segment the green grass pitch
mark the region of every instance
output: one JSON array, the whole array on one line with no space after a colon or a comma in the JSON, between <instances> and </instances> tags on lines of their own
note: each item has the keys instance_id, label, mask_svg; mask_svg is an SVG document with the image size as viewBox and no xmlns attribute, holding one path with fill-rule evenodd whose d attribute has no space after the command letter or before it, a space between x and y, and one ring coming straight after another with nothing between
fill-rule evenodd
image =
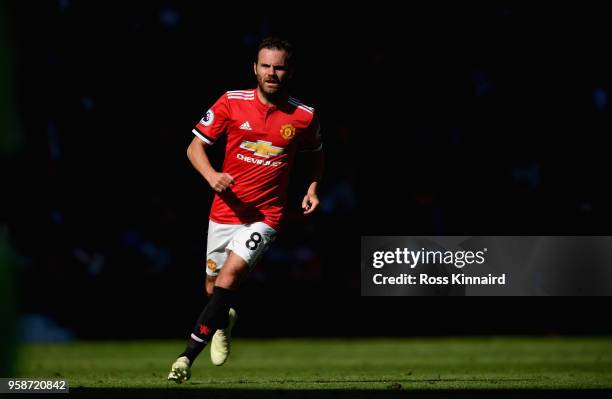
<instances>
[{"instance_id":1,"label":"green grass pitch","mask_svg":"<svg viewBox=\"0 0 612 399\"><path fill-rule=\"evenodd\" d=\"M311 339L234 340L231 357L223 367L216 367L210 363L208 350L204 351L193 367L191 380L180 385L166 380L171 363L183 348L183 341L80 342L50 345L26 345L21 348L17 373L19 377L61 377L69 379L71 390L93 393L104 392L104 396L147 396L168 397L168 393L190 394L194 397L223 397L239 391L242 397L299 397L290 395L299 391L300 396L325 397L415 397L414 394L470 392L497 392L507 394L514 392L562 392L566 390L584 390L591 393L612 394L612 337L472 337L468 338L439 338Z\"/></svg>"}]
</instances>

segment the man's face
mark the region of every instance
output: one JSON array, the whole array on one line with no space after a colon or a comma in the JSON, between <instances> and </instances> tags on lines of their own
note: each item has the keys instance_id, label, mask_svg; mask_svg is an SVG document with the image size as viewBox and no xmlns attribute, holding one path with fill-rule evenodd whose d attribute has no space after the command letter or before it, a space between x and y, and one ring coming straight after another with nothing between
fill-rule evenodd
<instances>
[{"instance_id":1,"label":"man's face","mask_svg":"<svg viewBox=\"0 0 612 399\"><path fill-rule=\"evenodd\" d=\"M264 48L260 50L257 61L254 65L254 70L260 90L272 97L277 95L285 89L291 76L291 71L286 59L286 52L282 50Z\"/></svg>"}]
</instances>

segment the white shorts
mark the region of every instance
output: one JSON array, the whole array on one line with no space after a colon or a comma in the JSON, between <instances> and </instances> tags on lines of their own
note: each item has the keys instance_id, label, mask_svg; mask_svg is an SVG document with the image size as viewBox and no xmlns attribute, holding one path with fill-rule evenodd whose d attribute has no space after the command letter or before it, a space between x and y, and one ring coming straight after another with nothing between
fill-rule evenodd
<instances>
[{"instance_id":1,"label":"white shorts","mask_svg":"<svg viewBox=\"0 0 612 399\"><path fill-rule=\"evenodd\" d=\"M206 269L207 275L214 276L218 275L227 258L229 251L232 251L245 260L251 269L255 266L265 252L276 237L277 232L273 228L262 222L257 222L250 224L220 224L209 220L206 256Z\"/></svg>"}]
</instances>

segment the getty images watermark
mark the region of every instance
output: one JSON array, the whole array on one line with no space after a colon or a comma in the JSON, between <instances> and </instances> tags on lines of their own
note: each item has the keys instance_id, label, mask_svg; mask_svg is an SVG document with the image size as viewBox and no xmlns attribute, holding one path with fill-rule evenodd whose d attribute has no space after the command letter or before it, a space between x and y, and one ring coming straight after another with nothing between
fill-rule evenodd
<instances>
[{"instance_id":1,"label":"getty images watermark","mask_svg":"<svg viewBox=\"0 0 612 399\"><path fill-rule=\"evenodd\" d=\"M361 240L361 294L367 296L457 295L566 296L612 296L612 236L378 236L364 236Z\"/></svg>"},{"instance_id":2,"label":"getty images watermark","mask_svg":"<svg viewBox=\"0 0 612 399\"><path fill-rule=\"evenodd\" d=\"M472 295L468 287L496 287L506 285L509 279L507 274L488 268L489 247L485 245L468 247L461 246L466 237L425 237L371 236L362 238L361 258L362 280L362 295L371 296L455 295Z\"/></svg>"},{"instance_id":3,"label":"getty images watermark","mask_svg":"<svg viewBox=\"0 0 612 399\"><path fill-rule=\"evenodd\" d=\"M487 248L477 251L455 250L428 250L424 248L417 250L412 250L405 248L396 248L392 251L374 251L372 255L372 267L379 270L387 265L404 265L412 270L420 265L443 265L450 266L460 269L470 265L484 265ZM405 273L393 276L386 276L381 273L374 273L372 280L375 285L396 284L406 284L411 285L418 284L425 285L432 284L436 285L457 284L461 285L470 284L506 284L506 273L496 276L489 272L486 276L468 276L463 273L454 273L443 276L431 275L424 272L417 275Z\"/></svg>"}]
</instances>

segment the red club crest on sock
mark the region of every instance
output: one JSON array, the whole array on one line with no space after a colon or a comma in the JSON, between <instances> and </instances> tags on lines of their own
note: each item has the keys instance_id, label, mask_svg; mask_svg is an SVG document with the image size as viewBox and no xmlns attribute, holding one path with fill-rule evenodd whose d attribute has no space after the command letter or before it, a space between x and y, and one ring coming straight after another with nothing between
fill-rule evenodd
<instances>
[{"instance_id":1,"label":"red club crest on sock","mask_svg":"<svg viewBox=\"0 0 612 399\"><path fill-rule=\"evenodd\" d=\"M210 328L203 324L200 324L199 329L199 331L200 335L204 335L206 336L210 335Z\"/></svg>"}]
</instances>

